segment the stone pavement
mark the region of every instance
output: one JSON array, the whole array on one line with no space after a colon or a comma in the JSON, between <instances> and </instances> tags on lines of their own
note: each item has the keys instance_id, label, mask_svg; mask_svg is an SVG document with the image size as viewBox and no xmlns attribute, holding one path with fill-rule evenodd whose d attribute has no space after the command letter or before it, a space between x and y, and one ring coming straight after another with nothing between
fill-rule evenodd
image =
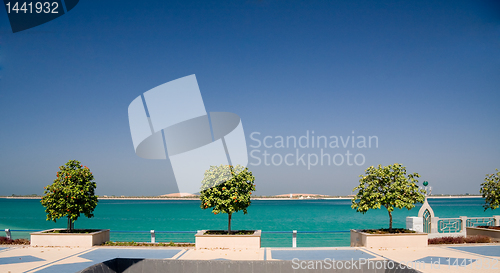
<instances>
[{"instance_id":1,"label":"stone pavement","mask_svg":"<svg viewBox=\"0 0 500 273\"><path fill-rule=\"evenodd\" d=\"M390 268L390 260L405 265L422 272L452 272L456 273L465 272L500 272L500 244L485 244L481 245L473 245L433 246L417 248L387 248L380 249L349 247L293 248L277 248L243 249L232 250L228 249L202 249L166 247L97 247L89 248L65 247L0 246L0 273L35 272L41 273L54 272L78 272L94 264L115 258L137 258L187 260L261 260L274 261L278 260L293 261L297 267L305 267L312 266L307 261L323 261L314 266L347 267L356 266L360 263L372 263L373 268L386 267Z\"/></svg>"}]
</instances>

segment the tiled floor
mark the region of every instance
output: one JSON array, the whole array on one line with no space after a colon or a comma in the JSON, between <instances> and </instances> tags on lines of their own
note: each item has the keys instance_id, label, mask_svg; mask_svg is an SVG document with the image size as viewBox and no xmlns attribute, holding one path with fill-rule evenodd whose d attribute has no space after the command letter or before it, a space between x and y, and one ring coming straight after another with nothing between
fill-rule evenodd
<instances>
[{"instance_id":1,"label":"tiled floor","mask_svg":"<svg viewBox=\"0 0 500 273\"><path fill-rule=\"evenodd\" d=\"M64 260L34 272L44 273L55 272L77 272L86 268L94 264L115 258L138 258L161 259L171 258L183 250L177 249L107 249L97 248L89 252L73 257L73 259Z\"/></svg>"},{"instance_id":2,"label":"tiled floor","mask_svg":"<svg viewBox=\"0 0 500 273\"><path fill-rule=\"evenodd\" d=\"M500 257L500 245L494 245L490 246L469 246L451 247L449 248L462 251L481 255L488 256L496 257Z\"/></svg>"},{"instance_id":3,"label":"tiled floor","mask_svg":"<svg viewBox=\"0 0 500 273\"><path fill-rule=\"evenodd\" d=\"M480 246L428 247L419 248L379 249L353 248L348 247L326 248L270 248L235 250L215 250L187 248L155 248L121 247L70 248L54 247L47 248L39 247L0 247L0 272L24 272L29 273L36 272L40 273L61 272L78 272L94 264L119 257L124 258L173 259L190 260L292 260L296 258L300 260L320 260L329 259L338 261L357 260L363 259L374 261L386 260L400 263L417 265L422 267L416 269L422 272L451 272L455 273L464 272L500 272L499 268L483 268L485 258L489 261L497 261L500 256L500 245L484 245ZM438 271L435 267L437 261L441 266Z\"/></svg>"},{"instance_id":4,"label":"tiled floor","mask_svg":"<svg viewBox=\"0 0 500 273\"><path fill-rule=\"evenodd\" d=\"M348 249L344 248L338 249L321 249L315 250L304 248L305 249L289 250L291 249L283 250L272 250L272 259L283 260L292 260L296 258L300 260L323 260L328 258L336 261L347 260L356 259L354 260L365 259L371 259L377 257L367 253L359 249Z\"/></svg>"},{"instance_id":5,"label":"tiled floor","mask_svg":"<svg viewBox=\"0 0 500 273\"><path fill-rule=\"evenodd\" d=\"M24 263L29 262L40 261L44 261L44 260L30 255L26 255L24 256L20 256L4 257L0 257L0 265L7 264Z\"/></svg>"},{"instance_id":6,"label":"tiled floor","mask_svg":"<svg viewBox=\"0 0 500 273\"><path fill-rule=\"evenodd\" d=\"M446 265L455 265L463 267L465 267L477 261L477 259L456 258L447 257L427 256L414 261L412 262L417 262L417 263L421 262L430 264L437 263L435 264Z\"/></svg>"}]
</instances>

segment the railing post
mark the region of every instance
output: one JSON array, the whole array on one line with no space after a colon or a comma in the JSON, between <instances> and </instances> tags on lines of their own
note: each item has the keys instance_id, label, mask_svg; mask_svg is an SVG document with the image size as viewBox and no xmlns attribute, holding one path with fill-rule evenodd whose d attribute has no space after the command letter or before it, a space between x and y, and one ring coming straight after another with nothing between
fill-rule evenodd
<instances>
[{"instance_id":1,"label":"railing post","mask_svg":"<svg viewBox=\"0 0 500 273\"><path fill-rule=\"evenodd\" d=\"M432 217L431 220L431 233L439 233L439 229L438 225L439 221L439 217Z\"/></svg>"},{"instance_id":2,"label":"railing post","mask_svg":"<svg viewBox=\"0 0 500 273\"><path fill-rule=\"evenodd\" d=\"M10 229L5 229L6 237L8 239L12 239Z\"/></svg>"},{"instance_id":3,"label":"railing post","mask_svg":"<svg viewBox=\"0 0 500 273\"><path fill-rule=\"evenodd\" d=\"M151 235L151 243L155 243L155 231L153 230L150 231Z\"/></svg>"},{"instance_id":4,"label":"railing post","mask_svg":"<svg viewBox=\"0 0 500 273\"><path fill-rule=\"evenodd\" d=\"M467 216L460 216L461 222L461 228L460 232L466 232L467 222Z\"/></svg>"},{"instance_id":5,"label":"railing post","mask_svg":"<svg viewBox=\"0 0 500 273\"><path fill-rule=\"evenodd\" d=\"M494 226L500 226L500 216L493 216L494 218Z\"/></svg>"},{"instance_id":6,"label":"railing post","mask_svg":"<svg viewBox=\"0 0 500 273\"><path fill-rule=\"evenodd\" d=\"M293 230L292 243L292 247L295 248L297 247L297 230Z\"/></svg>"}]
</instances>

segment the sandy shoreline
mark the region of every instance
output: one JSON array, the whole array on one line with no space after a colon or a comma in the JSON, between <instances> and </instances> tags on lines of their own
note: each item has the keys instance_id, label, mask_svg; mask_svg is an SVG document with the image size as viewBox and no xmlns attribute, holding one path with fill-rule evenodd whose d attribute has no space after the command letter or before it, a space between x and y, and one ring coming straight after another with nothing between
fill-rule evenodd
<instances>
[{"instance_id":1,"label":"sandy shoreline","mask_svg":"<svg viewBox=\"0 0 500 273\"><path fill-rule=\"evenodd\" d=\"M99 197L98 200L192 200L199 200L199 198L193 197L195 198L188 197L184 198L168 197ZM342 196L344 197L317 197L305 198L301 199L297 198L289 199L291 198L281 198L259 197L251 198L251 200L285 200L349 200L353 197ZM442 196L428 196L428 199L440 199L463 198L482 198L482 196L476 195L470 195L466 196L460 195L444 195ZM5 199L41 199L41 197L22 197L2 196L0 198Z\"/></svg>"}]
</instances>

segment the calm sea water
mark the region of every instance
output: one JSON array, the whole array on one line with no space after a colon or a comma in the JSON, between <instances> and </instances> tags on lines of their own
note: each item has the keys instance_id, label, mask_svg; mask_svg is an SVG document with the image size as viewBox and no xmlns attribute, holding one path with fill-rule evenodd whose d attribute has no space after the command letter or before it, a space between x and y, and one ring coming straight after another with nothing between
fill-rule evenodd
<instances>
[{"instance_id":1,"label":"calm sea water","mask_svg":"<svg viewBox=\"0 0 500 273\"><path fill-rule=\"evenodd\" d=\"M351 209L349 200L254 200L249 208L247 216L240 212L233 215L232 229L259 229L265 231L338 231L356 228L388 228L388 217L386 208L372 211L365 214L358 213ZM91 219L83 217L76 221L75 228L100 228L118 231L192 231L204 229L227 229L227 214L214 215L207 210L200 209L198 200L100 200L95 211L95 217ZM8 199L0 198L0 230L7 228L16 230L31 229L66 228L66 219L60 219L57 223L46 221L46 214L38 199ZM437 217L456 217L460 216L477 217L499 215L500 211L483 211L483 198L453 198L451 199L428 199ZM349 246L349 233L321 234L305 234L299 233L297 238L298 246ZM263 233L262 246L286 247L291 245L291 233L275 234ZM111 232L111 241L150 241L150 235L145 233L119 233ZM393 214L393 227L405 227L405 216L417 216L420 205L411 210L396 210ZM157 234L156 241L194 242L194 234ZM13 238L29 238L29 232L13 232ZM0 237L4 233L0 231Z\"/></svg>"}]
</instances>

